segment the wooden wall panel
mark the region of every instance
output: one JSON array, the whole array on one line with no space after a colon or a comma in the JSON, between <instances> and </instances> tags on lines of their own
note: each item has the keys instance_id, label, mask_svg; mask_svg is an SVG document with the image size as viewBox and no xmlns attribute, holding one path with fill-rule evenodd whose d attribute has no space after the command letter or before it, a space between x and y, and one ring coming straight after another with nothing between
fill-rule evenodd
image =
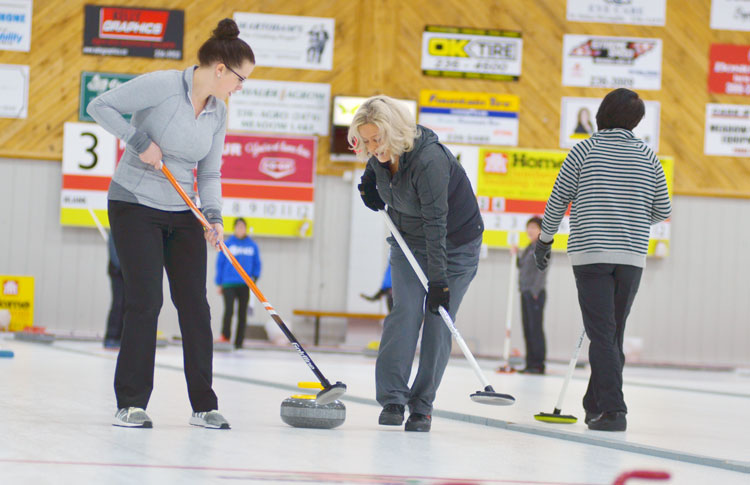
<instances>
[{"instance_id":1,"label":"wooden wall panel","mask_svg":"<svg viewBox=\"0 0 750 485\"><path fill-rule=\"evenodd\" d=\"M285 1L263 0L210 1L186 0L65 0L34 0L31 53L0 51L0 63L29 64L31 68L29 119L25 120L0 119L0 157L61 159L63 122L77 120L80 71L87 70L140 73L159 69L182 68L195 60L195 52L217 21L238 11L336 17L334 70L325 72L258 67L253 78L332 83L332 94L370 95L380 93L416 99L420 89L429 88L510 93L521 96L520 147L557 148L561 96L603 96L607 89L561 87L562 37L564 33L657 37L664 41L662 90L640 92L644 99L661 101L661 153L676 157L675 190L678 194L750 197L750 160L736 157L710 157L703 155L704 105L710 102L749 104L747 97L714 95L707 92L708 53L711 42L750 44L750 33L710 30L710 0L668 0L667 27L654 27L566 22L564 0L410 0L311 0ZM83 3L184 9L186 14L185 60L181 61L91 56L82 56ZM520 82L501 82L423 77L420 68L421 33L426 24L518 30L524 34L523 69ZM327 138L320 141L319 173L337 175L354 165L329 162Z\"/></svg>"}]
</instances>

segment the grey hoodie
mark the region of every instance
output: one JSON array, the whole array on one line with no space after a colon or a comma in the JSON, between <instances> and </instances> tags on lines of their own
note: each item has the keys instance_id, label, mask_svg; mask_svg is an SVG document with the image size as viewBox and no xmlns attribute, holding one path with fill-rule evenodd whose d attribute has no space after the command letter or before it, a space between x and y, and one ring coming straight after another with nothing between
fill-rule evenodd
<instances>
[{"instance_id":1,"label":"grey hoodie","mask_svg":"<svg viewBox=\"0 0 750 485\"><path fill-rule=\"evenodd\" d=\"M411 248L425 250L427 254L427 274L429 282L447 282L447 259L446 246L447 242L454 246L460 246L481 236L484 226L476 199L465 171L450 151L439 143L437 135L432 130L419 126L413 149L401 155L397 172L391 177L390 170L373 157L369 160L361 180L364 185L375 184L382 200L389 206L388 213Z\"/></svg>"},{"instance_id":2,"label":"grey hoodie","mask_svg":"<svg viewBox=\"0 0 750 485\"><path fill-rule=\"evenodd\" d=\"M222 223L221 211L222 205L220 171L226 127L226 108L224 102L211 96L201 114L196 119L191 99L193 73L196 65L181 71L158 71L139 76L99 96L89 103L87 111L101 126L128 145L117 167L110 186L108 199L137 203L164 211L181 211L189 209L164 175L140 160L139 154L145 151L153 140L162 151L164 162L187 193L194 199L193 171L197 166L197 183L203 212L211 223ZM130 124L122 117L124 113L134 113Z\"/></svg>"}]
</instances>

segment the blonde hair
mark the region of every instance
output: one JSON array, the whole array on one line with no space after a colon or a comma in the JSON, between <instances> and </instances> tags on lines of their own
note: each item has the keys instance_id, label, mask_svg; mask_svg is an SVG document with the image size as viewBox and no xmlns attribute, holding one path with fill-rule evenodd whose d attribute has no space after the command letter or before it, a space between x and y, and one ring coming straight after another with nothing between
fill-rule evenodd
<instances>
[{"instance_id":1,"label":"blonde hair","mask_svg":"<svg viewBox=\"0 0 750 485\"><path fill-rule=\"evenodd\" d=\"M384 95L369 97L357 110L349 129L347 138L350 146L360 161L365 162L374 154L368 153L366 147L361 142L362 137L359 132L359 127L366 124L373 124L378 128L380 139L380 149L385 148L390 150L392 156L400 157L403 153L411 150L414 146L414 141L418 134L417 126L410 111L400 102Z\"/></svg>"}]
</instances>

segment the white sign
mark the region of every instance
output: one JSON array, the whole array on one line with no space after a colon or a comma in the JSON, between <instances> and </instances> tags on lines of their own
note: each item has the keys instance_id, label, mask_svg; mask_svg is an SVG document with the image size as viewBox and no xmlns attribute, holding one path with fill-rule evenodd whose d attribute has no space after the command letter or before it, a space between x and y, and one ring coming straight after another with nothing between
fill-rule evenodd
<instances>
[{"instance_id":1,"label":"white sign","mask_svg":"<svg viewBox=\"0 0 750 485\"><path fill-rule=\"evenodd\" d=\"M560 147L570 149L578 142L587 138L597 130L595 117L602 99L598 98L586 98L562 97L560 136ZM654 152L658 154L659 146L660 120L660 103L656 101L644 101L645 107L645 114L643 118L633 131L634 135L644 141Z\"/></svg>"},{"instance_id":2,"label":"white sign","mask_svg":"<svg viewBox=\"0 0 750 485\"><path fill-rule=\"evenodd\" d=\"M23 65L12 65L0 64L0 117L5 118L26 118L28 114L29 66Z\"/></svg>"},{"instance_id":3,"label":"white sign","mask_svg":"<svg viewBox=\"0 0 750 485\"><path fill-rule=\"evenodd\" d=\"M30 50L31 36L32 7L32 0L3 0L0 3L0 50L24 51L28 52Z\"/></svg>"},{"instance_id":4,"label":"white sign","mask_svg":"<svg viewBox=\"0 0 750 485\"><path fill-rule=\"evenodd\" d=\"M522 41L520 33L516 32L427 26L423 34L421 67L425 75L448 77L458 77L495 80L518 80L521 73Z\"/></svg>"},{"instance_id":5,"label":"white sign","mask_svg":"<svg viewBox=\"0 0 750 485\"><path fill-rule=\"evenodd\" d=\"M750 0L711 0L711 14L710 25L711 29L745 31L750 31Z\"/></svg>"},{"instance_id":6,"label":"white sign","mask_svg":"<svg viewBox=\"0 0 750 485\"><path fill-rule=\"evenodd\" d=\"M588 22L664 26L666 22L666 0L567 0L567 20L571 21Z\"/></svg>"},{"instance_id":7,"label":"white sign","mask_svg":"<svg viewBox=\"0 0 750 485\"><path fill-rule=\"evenodd\" d=\"M583 35L565 35L563 42L563 63L562 84L568 86L617 88L622 87L633 89L661 90L662 60L662 39L653 38L607 37Z\"/></svg>"},{"instance_id":8,"label":"white sign","mask_svg":"<svg viewBox=\"0 0 750 485\"><path fill-rule=\"evenodd\" d=\"M750 105L706 104L706 117L704 147L705 155L738 156L747 157L750 153Z\"/></svg>"},{"instance_id":9,"label":"white sign","mask_svg":"<svg viewBox=\"0 0 750 485\"><path fill-rule=\"evenodd\" d=\"M66 122L64 126L62 168L62 174L113 177L116 163L116 137L108 132L96 123L88 123Z\"/></svg>"},{"instance_id":10,"label":"white sign","mask_svg":"<svg viewBox=\"0 0 750 485\"><path fill-rule=\"evenodd\" d=\"M333 65L335 19L313 17L248 13L235 13L234 18L240 30L240 37L251 46L255 54L257 66L323 70L331 70Z\"/></svg>"},{"instance_id":11,"label":"white sign","mask_svg":"<svg viewBox=\"0 0 750 485\"><path fill-rule=\"evenodd\" d=\"M316 135L325 136L329 135L330 97L330 84L257 80L246 80L241 90L230 97L228 110L229 114L228 131L249 131L259 133L274 133Z\"/></svg>"}]
</instances>

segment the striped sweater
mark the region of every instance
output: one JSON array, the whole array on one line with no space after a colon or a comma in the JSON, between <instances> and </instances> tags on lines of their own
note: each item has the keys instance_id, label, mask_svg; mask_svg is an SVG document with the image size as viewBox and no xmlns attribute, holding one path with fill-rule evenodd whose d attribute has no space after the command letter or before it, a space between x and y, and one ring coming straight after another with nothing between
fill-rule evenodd
<instances>
[{"instance_id":1,"label":"striped sweater","mask_svg":"<svg viewBox=\"0 0 750 485\"><path fill-rule=\"evenodd\" d=\"M573 265L580 265L600 263L622 264L645 267L651 225L667 219L671 214L671 204L661 163L650 148L630 131L623 129L610 129L597 132L590 138L575 145L566 158L558 175L544 212L541 240L549 243L557 231L570 203L572 203L570 218L570 234L568 242L568 254Z\"/></svg>"}]
</instances>

